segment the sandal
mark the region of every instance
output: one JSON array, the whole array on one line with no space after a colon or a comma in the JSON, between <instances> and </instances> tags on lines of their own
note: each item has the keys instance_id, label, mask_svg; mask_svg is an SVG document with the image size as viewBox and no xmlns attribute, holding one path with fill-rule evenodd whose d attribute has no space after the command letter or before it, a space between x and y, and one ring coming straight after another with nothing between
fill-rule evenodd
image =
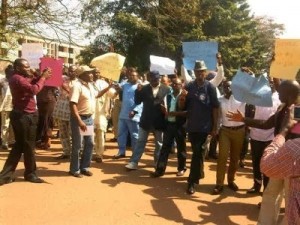
<instances>
[{"instance_id":1,"label":"sandal","mask_svg":"<svg viewBox=\"0 0 300 225\"><path fill-rule=\"evenodd\" d=\"M212 192L212 195L216 195L220 194L223 190L223 185L216 185Z\"/></svg>"}]
</instances>

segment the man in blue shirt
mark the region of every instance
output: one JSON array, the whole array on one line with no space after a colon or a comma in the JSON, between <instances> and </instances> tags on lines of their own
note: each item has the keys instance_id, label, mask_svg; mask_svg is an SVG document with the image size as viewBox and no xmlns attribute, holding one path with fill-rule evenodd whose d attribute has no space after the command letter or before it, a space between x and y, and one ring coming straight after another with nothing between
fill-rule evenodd
<instances>
[{"instance_id":1,"label":"man in blue shirt","mask_svg":"<svg viewBox=\"0 0 300 225\"><path fill-rule=\"evenodd\" d=\"M195 61L194 71L196 78L195 80L188 83L185 89L181 94L179 100L179 108L187 110L187 125L186 130L189 134L189 139L191 143L193 153L192 158L189 177L188 178L188 185L187 194L195 194L195 184L198 184L200 179L204 178L204 163L205 151L202 146L203 146L209 133L213 136L217 134L217 124L219 103L217 97L216 89L210 82L205 79L207 75L207 68L204 61Z\"/></svg>"},{"instance_id":2,"label":"man in blue shirt","mask_svg":"<svg viewBox=\"0 0 300 225\"><path fill-rule=\"evenodd\" d=\"M139 83L138 74L135 68L128 68L129 73L128 74L128 81L120 85L120 94L122 97L122 101L121 110L119 115L118 130L118 137L117 137L119 149L118 154L114 156L114 159L124 158L126 154L125 155L127 141L128 131L131 138L131 143L132 149L134 149L136 142L138 138L139 124L140 119L143 105L141 104L135 104L134 98L135 94L135 90L136 90Z\"/></svg>"}]
</instances>

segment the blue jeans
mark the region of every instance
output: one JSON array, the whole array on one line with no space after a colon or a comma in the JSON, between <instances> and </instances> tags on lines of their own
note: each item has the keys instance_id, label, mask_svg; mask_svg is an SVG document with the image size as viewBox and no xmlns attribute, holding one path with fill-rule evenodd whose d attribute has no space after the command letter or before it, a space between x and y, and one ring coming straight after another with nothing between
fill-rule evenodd
<instances>
[{"instance_id":1,"label":"blue jeans","mask_svg":"<svg viewBox=\"0 0 300 225\"><path fill-rule=\"evenodd\" d=\"M82 136L80 133L80 128L77 119L72 116L71 117L70 121L71 126L72 136L72 148L70 164L70 172L73 173L77 173L81 171L87 170L90 166L94 144L93 141L94 136L93 135L87 136ZM87 126L89 125L93 125L93 118L90 116L80 116L82 120ZM79 160L79 154L83 143L83 151L81 156L81 160Z\"/></svg>"},{"instance_id":2,"label":"blue jeans","mask_svg":"<svg viewBox=\"0 0 300 225\"><path fill-rule=\"evenodd\" d=\"M132 149L134 149L138 138L139 127L138 122L132 120L126 119L119 119L118 126L118 144L119 150L118 154L123 155L125 155L126 147L127 143L127 139L128 133L129 132L131 139L131 143Z\"/></svg>"},{"instance_id":3,"label":"blue jeans","mask_svg":"<svg viewBox=\"0 0 300 225\"><path fill-rule=\"evenodd\" d=\"M130 162L137 164L138 164L139 161L141 157L145 150L146 143L150 132L152 132L154 133L155 143L154 162L156 166L156 162L157 163L161 148L162 147L163 133L162 131L154 130L145 130L141 127L139 128L138 139L134 148L133 149L133 153L130 159Z\"/></svg>"}]
</instances>

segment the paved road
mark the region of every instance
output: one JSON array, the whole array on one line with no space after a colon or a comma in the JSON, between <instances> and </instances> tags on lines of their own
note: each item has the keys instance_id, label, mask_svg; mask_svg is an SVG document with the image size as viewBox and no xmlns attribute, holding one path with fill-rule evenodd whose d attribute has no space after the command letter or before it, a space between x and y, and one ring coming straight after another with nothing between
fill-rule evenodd
<instances>
[{"instance_id":1,"label":"paved road","mask_svg":"<svg viewBox=\"0 0 300 225\"><path fill-rule=\"evenodd\" d=\"M252 185L251 174L251 166L249 158L246 162L246 168L240 169L237 175L236 182L241 189L236 193L226 187L221 196L214 196L210 194L215 182L216 161L208 160L205 164L206 177L197 188L196 195L190 196L185 193L187 172L184 177L176 177L176 156L172 154L165 177L159 178L149 178L149 172L153 170L153 142L149 141L146 152L142 158L139 170L128 172L124 167L129 158L113 160L112 156L117 152L116 143L108 142L104 162L100 164L93 162L91 170L95 175L91 177L75 178L68 175L69 162L65 160L60 161L55 159L61 152L61 147L58 139L54 139L50 151L37 150L37 156L38 174L48 182L40 185L24 182L22 175L24 170L23 163L19 164L16 173L17 178L15 182L0 187L0 225L7 225L118 225L156 225L183 224L187 225L204 224L231 225L231 224L244 225L256 224L258 213L257 204L262 197L246 194L246 189ZM0 151L0 167L3 165L8 152ZM107 139L111 138L110 132ZM191 157L189 148L189 159Z\"/></svg>"}]
</instances>

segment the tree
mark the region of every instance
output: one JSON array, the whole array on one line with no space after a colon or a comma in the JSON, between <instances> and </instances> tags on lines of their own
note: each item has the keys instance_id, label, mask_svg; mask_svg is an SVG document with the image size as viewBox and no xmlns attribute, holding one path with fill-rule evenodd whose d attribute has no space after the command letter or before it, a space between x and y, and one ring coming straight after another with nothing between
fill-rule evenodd
<instances>
[{"instance_id":1,"label":"tree","mask_svg":"<svg viewBox=\"0 0 300 225\"><path fill-rule=\"evenodd\" d=\"M99 35L98 39L103 41L103 43L114 43L116 51L127 56L127 65L133 65L137 66L142 70L149 69L149 54L175 58L179 65L181 61L181 43L184 41L208 41L213 40L219 42L219 49L223 55L227 75L230 76L242 65L251 63L255 70L260 72L268 67L268 55L273 46L274 38L284 28L280 25L276 24L271 20L255 18L250 14L249 6L245 0L129 0L131 1L123 0L108 1L102 0L94 0L87 4L83 4L82 17L82 21L87 21L90 25L89 30L91 33L96 31L101 32L97 27L109 27L110 32L103 35Z\"/></svg>"},{"instance_id":2,"label":"tree","mask_svg":"<svg viewBox=\"0 0 300 225\"><path fill-rule=\"evenodd\" d=\"M22 40L22 35L31 35L46 39L47 38L52 38L57 40L70 41L74 42L77 41L70 37L70 29L75 30L81 25L77 22L80 18L74 9L78 6L68 4L68 1L58 0L2 0L0 11L0 42L2 51L0 52L0 56L5 57L7 54L7 49L16 47Z\"/></svg>"}]
</instances>

